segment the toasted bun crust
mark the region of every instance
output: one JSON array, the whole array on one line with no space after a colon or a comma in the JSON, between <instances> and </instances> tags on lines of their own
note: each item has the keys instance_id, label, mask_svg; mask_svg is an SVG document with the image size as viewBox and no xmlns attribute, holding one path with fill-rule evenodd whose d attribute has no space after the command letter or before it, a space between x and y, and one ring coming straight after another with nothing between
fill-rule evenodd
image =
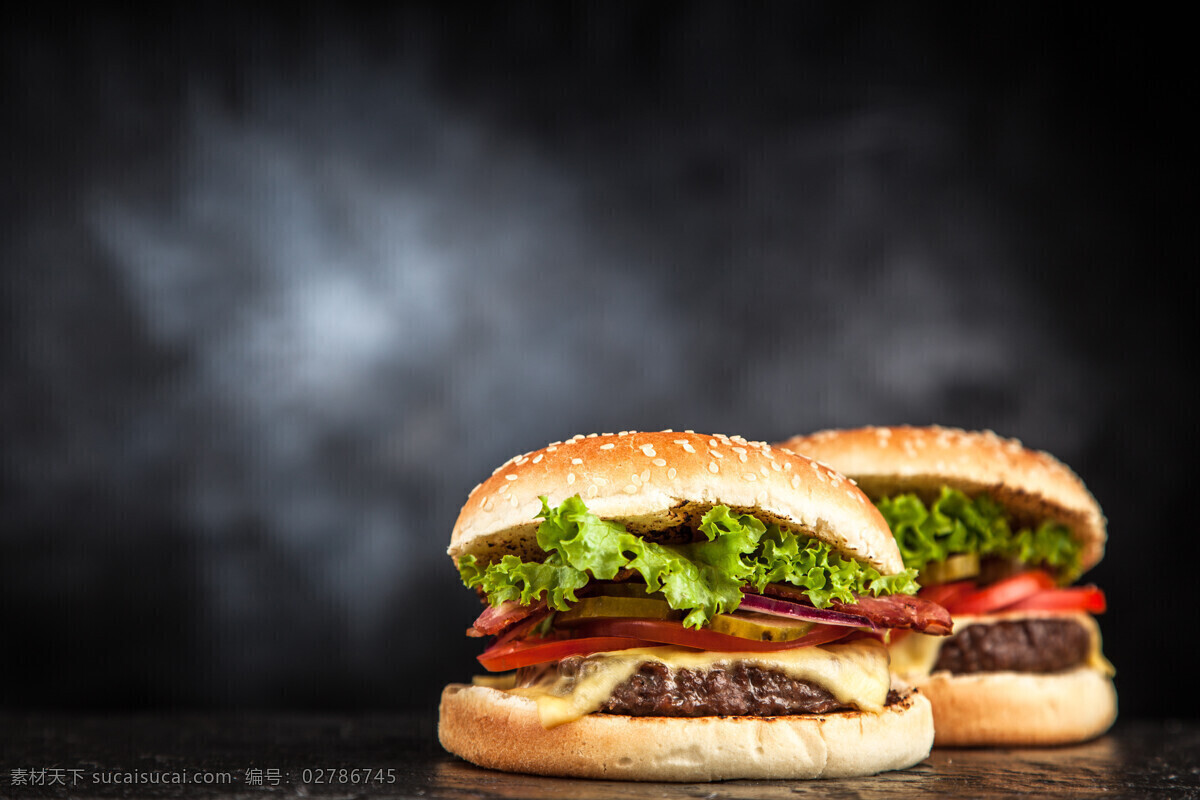
<instances>
[{"instance_id":1,"label":"toasted bun crust","mask_svg":"<svg viewBox=\"0 0 1200 800\"><path fill-rule=\"evenodd\" d=\"M693 524L712 506L722 504L823 541L874 566L886 575L903 570L902 558L886 524L869 499L841 474L796 454L742 438L668 431L580 436L508 460L471 493L456 522L448 551L455 562L468 553L489 561L507 553L528 554L535 550L541 494L554 506L577 493L599 517L619 521L635 533Z\"/></svg>"},{"instance_id":2,"label":"toasted bun crust","mask_svg":"<svg viewBox=\"0 0 1200 800\"><path fill-rule=\"evenodd\" d=\"M972 495L987 491L1019 520L1031 522L1050 517L1068 526L1083 545L1081 557L1084 571L1095 565L1103 556L1106 537L1106 521L1097 502L1079 477L1068 467L1048 453L1027 449L1016 439L1003 439L991 431L973 432L937 426L925 427L897 426L824 431L787 440L780 446L831 465L855 480L872 499L908 490L929 497L946 484Z\"/></svg>"},{"instance_id":3,"label":"toasted bun crust","mask_svg":"<svg viewBox=\"0 0 1200 800\"><path fill-rule=\"evenodd\" d=\"M985 746L1054 745L1086 741L1102 734L1110 728L1117 716L1117 698L1113 682L1096 668L1082 667L1062 673L1042 674L1004 672L955 675L939 671L916 683L932 702L937 746Z\"/></svg>"},{"instance_id":4,"label":"toasted bun crust","mask_svg":"<svg viewBox=\"0 0 1200 800\"><path fill-rule=\"evenodd\" d=\"M816 716L667 718L593 714L546 731L540 724L535 701L489 688L452 684L443 691L440 709L439 736L444 748L477 765L500 770L557 776L650 781L698 781L740 779L791 779L863 776L914 765L927 756L933 741L933 720L928 700L914 691L879 714L844 712Z\"/></svg>"}]
</instances>

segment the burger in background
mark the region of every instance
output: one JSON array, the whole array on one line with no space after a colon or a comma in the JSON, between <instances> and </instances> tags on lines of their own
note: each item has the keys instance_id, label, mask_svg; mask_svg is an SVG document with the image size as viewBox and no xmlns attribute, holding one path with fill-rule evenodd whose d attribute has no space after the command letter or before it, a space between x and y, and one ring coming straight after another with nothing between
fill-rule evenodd
<instances>
[{"instance_id":1,"label":"burger in background","mask_svg":"<svg viewBox=\"0 0 1200 800\"><path fill-rule=\"evenodd\" d=\"M453 529L449 551L464 581L488 604L467 634L495 637L478 660L496 675L444 689L438 734L446 749L484 767L559 776L675 781L853 776L912 766L928 754L934 735L927 699L907 686L892 686L884 637L893 628L948 635L950 616L936 604L916 598L915 571L906 570L886 523L868 499L843 476L801 456L737 437L666 431L579 436L509 460L471 493Z\"/></svg>"},{"instance_id":2,"label":"burger in background","mask_svg":"<svg viewBox=\"0 0 1200 800\"><path fill-rule=\"evenodd\" d=\"M1076 474L1052 456L988 432L968 432L950 428L900 426L823 431L785 441L781 446L833 466L855 480L886 517L907 567L918 571L922 597L943 605L954 617L953 637L893 634L890 646L893 670L922 689L933 703L937 745L1034 745L1079 742L1104 733L1115 720L1117 709L1112 667L1102 654L1099 628L1093 616L1106 610L1104 594L1095 585L1070 585L1103 557L1107 529L1099 505Z\"/></svg>"}]
</instances>

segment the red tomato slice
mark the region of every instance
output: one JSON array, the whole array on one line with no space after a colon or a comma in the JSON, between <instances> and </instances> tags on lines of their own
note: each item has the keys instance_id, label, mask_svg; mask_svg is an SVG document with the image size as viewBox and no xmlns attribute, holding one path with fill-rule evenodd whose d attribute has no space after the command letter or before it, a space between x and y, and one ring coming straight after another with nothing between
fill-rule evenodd
<instances>
[{"instance_id":1,"label":"red tomato slice","mask_svg":"<svg viewBox=\"0 0 1200 800\"><path fill-rule=\"evenodd\" d=\"M621 636L601 636L570 639L528 639L498 647L493 646L476 658L489 671L504 671L541 663L560 660L573 655L586 655L597 652L652 646L656 646L656 642Z\"/></svg>"},{"instance_id":2,"label":"red tomato slice","mask_svg":"<svg viewBox=\"0 0 1200 800\"><path fill-rule=\"evenodd\" d=\"M1005 609L1036 593L1055 588L1055 582L1049 574L1041 570L1032 570L1011 576L965 597L955 603L953 608L949 608L952 614L983 614Z\"/></svg>"},{"instance_id":3,"label":"red tomato slice","mask_svg":"<svg viewBox=\"0 0 1200 800\"><path fill-rule=\"evenodd\" d=\"M917 596L935 603L953 613L958 602L975 591L976 586L973 580L969 579L950 583L923 587ZM893 633L893 642L895 638Z\"/></svg>"},{"instance_id":4,"label":"red tomato slice","mask_svg":"<svg viewBox=\"0 0 1200 800\"><path fill-rule=\"evenodd\" d=\"M1079 611L1097 614L1106 612L1106 599L1102 591L1093 585L1060 589L1051 589L1037 592L1006 608L1005 610Z\"/></svg>"},{"instance_id":5,"label":"red tomato slice","mask_svg":"<svg viewBox=\"0 0 1200 800\"><path fill-rule=\"evenodd\" d=\"M817 624L808 634L789 642L767 642L742 638L705 629L698 630L686 628L679 622L658 620L613 618L597 620L580 626L580 630L594 636L628 636L659 643L722 652L770 652L828 643L844 638L856 629L844 626Z\"/></svg>"}]
</instances>

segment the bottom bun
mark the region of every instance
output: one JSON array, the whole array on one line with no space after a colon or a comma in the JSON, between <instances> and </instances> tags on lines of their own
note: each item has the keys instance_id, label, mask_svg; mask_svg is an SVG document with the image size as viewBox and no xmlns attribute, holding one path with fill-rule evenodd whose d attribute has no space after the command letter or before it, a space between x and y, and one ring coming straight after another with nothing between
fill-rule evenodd
<instances>
[{"instance_id":1,"label":"bottom bun","mask_svg":"<svg viewBox=\"0 0 1200 800\"><path fill-rule=\"evenodd\" d=\"M914 765L929 754L933 741L933 718L928 700L913 690L878 714L855 712L772 717L635 717L595 713L549 730L541 726L534 700L483 687L451 684L442 693L438 738L447 750L479 766L507 771L556 776L649 781L701 781L735 779L792 779L863 776Z\"/></svg>"},{"instance_id":2,"label":"bottom bun","mask_svg":"<svg viewBox=\"0 0 1200 800\"><path fill-rule=\"evenodd\" d=\"M1066 672L1049 674L1003 672L953 675L947 672L937 672L917 683L933 705L937 746L1029 745L1046 745L1082 742L1100 735L1110 728L1117 715L1117 697L1112 681L1097 669L1083 667Z\"/></svg>"}]
</instances>

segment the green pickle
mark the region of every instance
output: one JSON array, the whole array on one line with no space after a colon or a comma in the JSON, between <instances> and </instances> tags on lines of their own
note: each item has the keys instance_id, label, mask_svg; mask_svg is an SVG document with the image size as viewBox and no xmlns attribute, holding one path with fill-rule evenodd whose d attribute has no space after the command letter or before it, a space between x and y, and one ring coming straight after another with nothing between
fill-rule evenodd
<instances>
[{"instance_id":1,"label":"green pickle","mask_svg":"<svg viewBox=\"0 0 1200 800\"><path fill-rule=\"evenodd\" d=\"M603 617L669 620L683 618L683 612L671 609L666 601L646 596L643 590L643 597L621 597L607 596L585 597L575 604L566 612L558 612L556 624L563 626L575 622Z\"/></svg>"},{"instance_id":2,"label":"green pickle","mask_svg":"<svg viewBox=\"0 0 1200 800\"><path fill-rule=\"evenodd\" d=\"M554 624L568 628L574 623L603 618L680 620L685 612L671 609L665 600L645 595L644 585L631 584L640 588L640 595L620 584L614 584L621 587L622 596L603 595L582 598L567 611L558 613ZM712 631L754 641L777 642L793 641L809 633L814 626L813 622L753 612L738 612L734 614L716 614L708 628Z\"/></svg>"},{"instance_id":3,"label":"green pickle","mask_svg":"<svg viewBox=\"0 0 1200 800\"><path fill-rule=\"evenodd\" d=\"M922 585L931 585L942 584L977 576L980 572L980 559L978 553L964 553L951 556L942 561L930 562L925 565L920 574L919 580Z\"/></svg>"}]
</instances>

